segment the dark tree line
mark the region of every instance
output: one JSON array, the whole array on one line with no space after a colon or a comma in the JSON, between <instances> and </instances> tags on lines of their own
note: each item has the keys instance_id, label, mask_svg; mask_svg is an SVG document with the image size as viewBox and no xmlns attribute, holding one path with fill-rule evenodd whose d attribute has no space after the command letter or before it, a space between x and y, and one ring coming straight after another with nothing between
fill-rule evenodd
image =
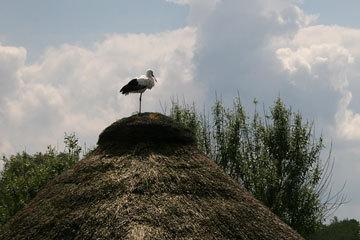
<instances>
[{"instance_id":1,"label":"dark tree line","mask_svg":"<svg viewBox=\"0 0 360 240\"><path fill-rule=\"evenodd\" d=\"M345 219L341 221L340 221L335 217L334 217L329 225L325 225L321 226L319 230L308 239L311 240L360 240L360 225L358 221L354 219Z\"/></svg>"},{"instance_id":2,"label":"dark tree line","mask_svg":"<svg viewBox=\"0 0 360 240\"><path fill-rule=\"evenodd\" d=\"M224 107L221 101L217 100L211 109L211 114L197 113L195 105L190 106L186 104L180 105L173 101L170 113L171 117L189 127L196 135L198 147L211 158L225 171L284 221L305 237L314 232L322 223L325 217L339 207L345 200L340 191L334 194L330 192L331 177L333 164L329 154L325 161L321 160L321 151L325 148L322 137L315 137L313 124L304 122L300 113L296 113L287 108L280 99L276 100L273 106L261 117L257 110L257 102L254 100L255 112L251 117L245 112L238 96L231 109Z\"/></svg>"}]
</instances>

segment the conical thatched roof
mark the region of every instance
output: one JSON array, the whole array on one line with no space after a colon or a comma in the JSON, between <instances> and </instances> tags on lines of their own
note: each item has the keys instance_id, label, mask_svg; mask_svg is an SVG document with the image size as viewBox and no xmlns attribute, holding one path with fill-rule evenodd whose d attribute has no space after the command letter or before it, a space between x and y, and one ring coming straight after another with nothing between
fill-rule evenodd
<instances>
[{"instance_id":1,"label":"conical thatched roof","mask_svg":"<svg viewBox=\"0 0 360 240\"><path fill-rule=\"evenodd\" d=\"M71 169L66 171L51 182L22 210L17 213L0 231L0 240L11 239L127 239L254 239L259 240L302 239L298 234L280 220L250 194L229 177L211 160L200 152L194 145L194 140L189 130L160 114L147 113L120 120L104 130L100 136L97 149L88 157L82 160Z\"/></svg>"}]
</instances>

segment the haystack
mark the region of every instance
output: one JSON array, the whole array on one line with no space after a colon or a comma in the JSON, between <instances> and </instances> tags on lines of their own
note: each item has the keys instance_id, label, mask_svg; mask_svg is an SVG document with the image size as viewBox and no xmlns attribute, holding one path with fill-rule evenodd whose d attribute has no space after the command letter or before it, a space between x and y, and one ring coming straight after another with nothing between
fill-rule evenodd
<instances>
[{"instance_id":1,"label":"haystack","mask_svg":"<svg viewBox=\"0 0 360 240\"><path fill-rule=\"evenodd\" d=\"M92 154L84 159L49 183L27 206L16 214L0 231L0 240L31 239L191 239L249 239L260 240L303 239L298 234L283 222L227 175L210 159L197 149L191 132L169 118L156 113L145 113L120 120L105 129L99 138L98 146Z\"/></svg>"}]
</instances>

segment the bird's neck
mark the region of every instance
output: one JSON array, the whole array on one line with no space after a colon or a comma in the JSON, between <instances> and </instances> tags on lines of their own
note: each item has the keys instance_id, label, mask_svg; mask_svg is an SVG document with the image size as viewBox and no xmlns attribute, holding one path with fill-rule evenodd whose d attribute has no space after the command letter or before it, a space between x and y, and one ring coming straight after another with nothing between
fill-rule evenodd
<instances>
[{"instance_id":1,"label":"bird's neck","mask_svg":"<svg viewBox=\"0 0 360 240\"><path fill-rule=\"evenodd\" d=\"M152 77L149 78L150 80L151 89L155 84L155 82L153 78Z\"/></svg>"}]
</instances>

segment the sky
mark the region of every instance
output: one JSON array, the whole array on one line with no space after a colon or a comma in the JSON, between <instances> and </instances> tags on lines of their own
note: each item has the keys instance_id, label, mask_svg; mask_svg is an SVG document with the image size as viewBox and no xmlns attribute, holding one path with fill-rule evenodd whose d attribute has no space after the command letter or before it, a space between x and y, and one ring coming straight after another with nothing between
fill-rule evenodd
<instances>
[{"instance_id":1,"label":"sky","mask_svg":"<svg viewBox=\"0 0 360 240\"><path fill-rule=\"evenodd\" d=\"M199 108L212 106L217 94L229 106L238 93L248 113L254 112L252 102L255 98L267 108L280 96L285 104L295 111L300 111L305 119L313 121L318 135L324 136L327 153L332 142L332 157L336 160L333 174L334 192L346 182L345 193L350 201L335 213L339 218L354 218L360 221L360 192L357 187L360 180L360 47L360 23L358 15L360 1L310 0L152 0L110 0L106 1L90 0L64 1L46 0L25 1L1 0L0 8L0 154L10 155L24 150L30 152L45 151L48 144L62 150L64 133L75 132L81 142L89 146L95 146L99 133L107 126L116 120L134 114L138 107L138 95L121 96L118 90L132 78L144 74L148 68L152 68L158 81L154 88L143 95L143 111L162 111L169 108L172 97L184 99L189 103L195 102Z\"/></svg>"}]
</instances>

